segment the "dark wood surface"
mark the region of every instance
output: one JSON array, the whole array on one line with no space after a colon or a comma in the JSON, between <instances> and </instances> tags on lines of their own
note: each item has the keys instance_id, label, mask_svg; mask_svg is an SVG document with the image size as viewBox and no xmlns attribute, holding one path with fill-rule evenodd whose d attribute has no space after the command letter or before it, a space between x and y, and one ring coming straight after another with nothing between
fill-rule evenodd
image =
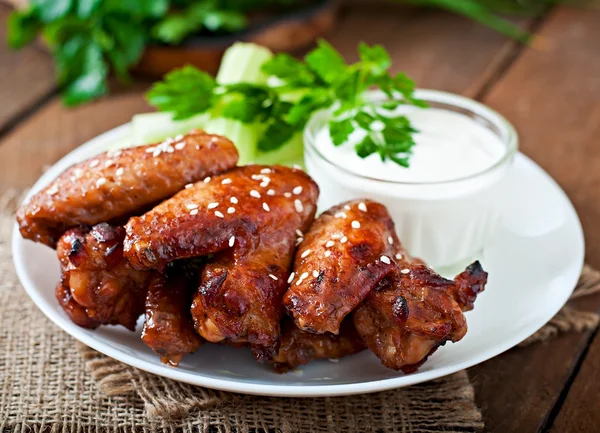
<instances>
[{"instance_id":1,"label":"dark wood surface","mask_svg":"<svg viewBox=\"0 0 600 433\"><path fill-rule=\"evenodd\" d=\"M521 148L553 176L569 195L581 217L586 237L588 263L600 268L600 114L600 11L555 7L537 21L522 20L521 24L537 29L542 38L534 49L521 46L477 24L442 12L416 9L403 9L379 4L375 6L355 5L344 11L337 29L328 36L350 61L355 58L356 45L361 40L385 45L393 56L395 69L406 71L422 87L451 91L479 99L502 112L516 125L521 137ZM600 337L593 331L565 334L548 343L513 349L469 370L476 392L476 399L483 411L487 431L502 432L600 432L600 415L598 400L600 393ZM0 191L29 187L46 168L72 149L102 132L130 120L133 114L150 110L142 96L149 83L143 81L130 89L120 90L105 99L74 109L66 109L60 103L53 83L51 62L46 53L34 47L19 53L11 53L0 39ZM600 312L600 296L577 300L577 308ZM8 10L0 4L0 22L4 22Z\"/></svg>"}]
</instances>

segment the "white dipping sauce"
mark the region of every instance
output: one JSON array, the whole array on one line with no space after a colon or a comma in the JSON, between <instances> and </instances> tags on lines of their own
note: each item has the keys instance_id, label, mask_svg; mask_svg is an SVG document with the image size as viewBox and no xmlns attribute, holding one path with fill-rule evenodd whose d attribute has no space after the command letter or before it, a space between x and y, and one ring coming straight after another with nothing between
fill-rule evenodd
<instances>
[{"instance_id":1,"label":"white dipping sauce","mask_svg":"<svg viewBox=\"0 0 600 433\"><path fill-rule=\"evenodd\" d=\"M409 168L405 168L390 160L382 162L379 154L373 154L364 159L357 155L354 146L365 136L362 130L352 134L348 142L334 147L327 128L322 129L315 138L315 145L326 159L336 162L338 166L364 177L397 182L418 183L438 182L459 179L479 173L491 167L501 159L506 151L506 147L494 133L475 120L463 114L435 108L421 109L412 107L402 113L410 120L413 127L419 131L413 136L416 143L409 158Z\"/></svg>"},{"instance_id":2,"label":"white dipping sauce","mask_svg":"<svg viewBox=\"0 0 600 433\"><path fill-rule=\"evenodd\" d=\"M460 96L431 90L418 90L416 96L442 108L418 108L404 105L400 108L419 132L414 135L415 144L410 155L408 169L392 161L382 161L377 153L361 159L356 153L355 146L364 136L364 131L355 131L346 143L335 147L329 135L328 122L331 114L327 112L317 113L308 124L305 133L305 161L308 172L320 186L319 210L323 211L346 200L368 198L384 204L395 222L397 233L402 243L412 255L422 258L439 271L444 267L450 274L479 256L496 233L500 223L498 207L501 202L501 181L506 175L517 146L517 135L511 125L497 113L481 104Z\"/></svg>"}]
</instances>

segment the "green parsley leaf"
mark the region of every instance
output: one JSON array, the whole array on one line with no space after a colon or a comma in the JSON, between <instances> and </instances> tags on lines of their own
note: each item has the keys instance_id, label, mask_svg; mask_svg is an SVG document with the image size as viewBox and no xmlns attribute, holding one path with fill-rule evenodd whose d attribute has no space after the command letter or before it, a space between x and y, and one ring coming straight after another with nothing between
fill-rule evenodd
<instances>
[{"instance_id":1,"label":"green parsley leaf","mask_svg":"<svg viewBox=\"0 0 600 433\"><path fill-rule=\"evenodd\" d=\"M317 74L325 83L332 84L336 83L346 75L347 70L347 66L343 58L329 43L324 40L320 40L318 43L318 47L306 55L305 61L309 68Z\"/></svg>"},{"instance_id":2,"label":"green parsley leaf","mask_svg":"<svg viewBox=\"0 0 600 433\"><path fill-rule=\"evenodd\" d=\"M377 76L385 74L391 65L391 58L385 49L380 45L369 46L362 41L359 45L359 54L362 64L361 69L366 72Z\"/></svg>"},{"instance_id":3,"label":"green parsley leaf","mask_svg":"<svg viewBox=\"0 0 600 433\"><path fill-rule=\"evenodd\" d=\"M284 53L275 56L264 64L261 69L265 74L274 76L285 82L288 85L310 85L315 82L316 78L314 74L305 64L289 55Z\"/></svg>"},{"instance_id":4,"label":"green parsley leaf","mask_svg":"<svg viewBox=\"0 0 600 433\"><path fill-rule=\"evenodd\" d=\"M351 119L345 119L338 121L333 121L329 122L330 135L334 145L337 146L341 145L348 141L349 136L353 132L354 128Z\"/></svg>"},{"instance_id":5,"label":"green parsley leaf","mask_svg":"<svg viewBox=\"0 0 600 433\"><path fill-rule=\"evenodd\" d=\"M23 47L33 41L42 27L42 24L31 8L23 11L13 11L9 16L7 20L8 36L8 45L13 49L18 49Z\"/></svg>"},{"instance_id":6,"label":"green parsley leaf","mask_svg":"<svg viewBox=\"0 0 600 433\"><path fill-rule=\"evenodd\" d=\"M173 112L175 120L188 118L205 111L212 106L213 92L217 85L215 80L210 75L191 66L186 66L182 68L171 72L165 76L165 81L156 83L147 94L147 99L150 104L156 106L159 110Z\"/></svg>"},{"instance_id":7,"label":"green parsley leaf","mask_svg":"<svg viewBox=\"0 0 600 433\"><path fill-rule=\"evenodd\" d=\"M42 22L48 23L64 17L69 12L73 5L74 0L33 0L32 5L36 14Z\"/></svg>"}]
</instances>

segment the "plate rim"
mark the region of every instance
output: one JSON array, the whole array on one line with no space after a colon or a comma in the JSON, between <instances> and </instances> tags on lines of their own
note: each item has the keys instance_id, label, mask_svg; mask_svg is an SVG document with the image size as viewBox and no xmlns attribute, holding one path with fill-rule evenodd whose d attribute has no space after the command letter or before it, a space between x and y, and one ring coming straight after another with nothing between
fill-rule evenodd
<instances>
[{"instance_id":1,"label":"plate rim","mask_svg":"<svg viewBox=\"0 0 600 433\"><path fill-rule=\"evenodd\" d=\"M575 225L580 248L575 267L579 272L575 275L566 275L570 289L562 292L564 296L543 317L547 317L543 323L524 328L510 339L506 339L466 360L435 369L396 377L370 381L330 385L297 385L265 384L233 381L206 376L198 372L189 372L143 360L86 335L86 331L59 314L55 308L44 302L29 274L23 261L16 259L22 256L22 249L25 242L32 242L22 238L15 221L11 241L11 253L17 275L24 289L37 308L59 328L80 342L109 357L141 370L177 381L218 390L254 395L281 397L322 397L364 394L389 390L412 385L446 376L481 363L504 352L517 345L542 327L564 306L574 289L584 265L585 243L583 231L579 217L572 203L566 193L550 175L531 159L519 152L517 156L534 165L565 199L565 205ZM131 121L100 134L69 152L49 168L35 183L25 197L25 201L64 170L73 158L91 154L89 150L95 148L99 143L114 139L125 138L131 127Z\"/></svg>"}]
</instances>

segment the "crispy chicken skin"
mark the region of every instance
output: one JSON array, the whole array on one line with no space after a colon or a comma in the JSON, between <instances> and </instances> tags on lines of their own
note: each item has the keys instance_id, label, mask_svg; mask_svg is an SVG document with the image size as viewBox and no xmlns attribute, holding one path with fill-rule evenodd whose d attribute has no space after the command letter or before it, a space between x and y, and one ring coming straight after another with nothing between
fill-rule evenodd
<instances>
[{"instance_id":1,"label":"crispy chicken skin","mask_svg":"<svg viewBox=\"0 0 600 433\"><path fill-rule=\"evenodd\" d=\"M282 312L281 299L286 288L298 231L306 231L315 216L318 186L302 171L280 166L270 167L251 165L238 168L182 191L144 215L130 220L126 226L125 255L136 269L164 269L167 264L178 259L214 254L200 274L198 291L193 301L192 312L196 327L201 336L211 342L227 341L236 343L249 342L256 359L265 360L277 354Z\"/></svg>"},{"instance_id":2,"label":"crispy chicken skin","mask_svg":"<svg viewBox=\"0 0 600 433\"><path fill-rule=\"evenodd\" d=\"M72 166L45 188L32 197L30 201L17 211L17 220L23 237L54 247L60 236L68 229L81 225L92 225L104 222L112 222L144 210L149 206L173 195L187 184L230 169L236 165L238 155L233 143L223 137L194 131L178 140L168 140L160 144L130 148L111 152L107 152Z\"/></svg>"},{"instance_id":3,"label":"crispy chicken skin","mask_svg":"<svg viewBox=\"0 0 600 433\"><path fill-rule=\"evenodd\" d=\"M69 230L58 240L57 253L61 267L61 282L57 288L56 296L63 308L75 323L83 327L94 328L102 324L120 324L133 331L137 320L144 311L144 303L150 272L132 270L123 258L123 241L125 234L124 228L102 223L89 229L80 227Z\"/></svg>"},{"instance_id":4,"label":"crispy chicken skin","mask_svg":"<svg viewBox=\"0 0 600 433\"><path fill-rule=\"evenodd\" d=\"M145 321L142 336L142 340L160 356L162 362L176 367L184 355L195 352L202 343L201 337L196 333L190 312L191 299L194 286L189 280L182 276L167 277L155 272L149 284L145 305Z\"/></svg>"},{"instance_id":5,"label":"crispy chicken skin","mask_svg":"<svg viewBox=\"0 0 600 433\"><path fill-rule=\"evenodd\" d=\"M318 359L336 359L357 353L367 348L356 330L350 317L342 322L338 336L330 333L322 334L315 334L300 330L289 317L284 319L281 343L278 355L273 358L272 363L276 371L282 373Z\"/></svg>"},{"instance_id":6,"label":"crispy chicken skin","mask_svg":"<svg viewBox=\"0 0 600 433\"><path fill-rule=\"evenodd\" d=\"M284 297L284 306L299 328L314 333L338 333L342 320L361 303L376 285L391 272L395 272L396 266L391 260L394 255L394 246L399 244L394 229L394 225L383 205L369 200L362 200L340 204L323 213L313 224L297 250L294 268L294 278ZM381 260L382 256L389 258Z\"/></svg>"}]
</instances>

